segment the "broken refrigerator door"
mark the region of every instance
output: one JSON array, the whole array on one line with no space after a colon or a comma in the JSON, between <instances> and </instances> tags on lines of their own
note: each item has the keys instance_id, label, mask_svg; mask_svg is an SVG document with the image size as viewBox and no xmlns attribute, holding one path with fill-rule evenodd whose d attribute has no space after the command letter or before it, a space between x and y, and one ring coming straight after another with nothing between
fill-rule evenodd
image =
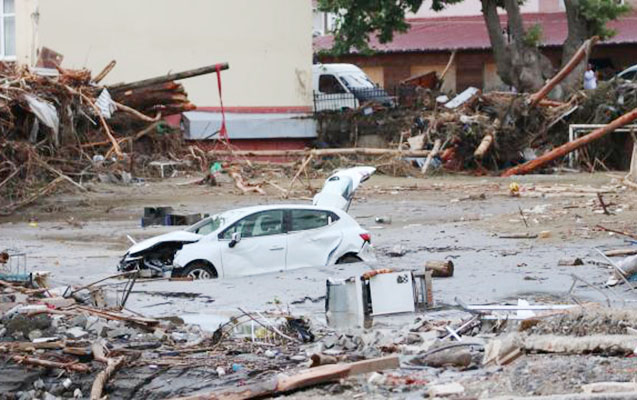
<instances>
[{"instance_id":1,"label":"broken refrigerator door","mask_svg":"<svg viewBox=\"0 0 637 400\"><path fill-rule=\"evenodd\" d=\"M350 205L355 192L362 182L366 181L376 170L374 167L355 167L336 172L327 179L321 191L313 198L313 205L321 207L327 207L336 208L348 211Z\"/></svg>"}]
</instances>

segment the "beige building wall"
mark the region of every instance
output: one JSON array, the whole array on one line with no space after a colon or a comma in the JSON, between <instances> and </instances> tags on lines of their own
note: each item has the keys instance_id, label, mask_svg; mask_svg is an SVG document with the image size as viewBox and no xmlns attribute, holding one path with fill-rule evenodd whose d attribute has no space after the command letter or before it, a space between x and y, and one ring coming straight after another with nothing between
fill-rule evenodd
<instances>
[{"instance_id":1,"label":"beige building wall","mask_svg":"<svg viewBox=\"0 0 637 400\"><path fill-rule=\"evenodd\" d=\"M445 69L446 65L441 64L439 65L412 65L410 69L411 69L410 76L414 76L435 71L439 77ZM456 92L456 66L452 65L445 76L441 91L446 92Z\"/></svg>"},{"instance_id":2,"label":"beige building wall","mask_svg":"<svg viewBox=\"0 0 637 400\"><path fill-rule=\"evenodd\" d=\"M312 21L312 7L310 1L270 0L191 0L179 2L164 0L20 0L16 2L17 57L19 62L33 64L38 48L45 46L64 54L63 66L70 68L86 67L97 73L114 58L118 64L103 83L111 83L143 79L220 62L229 62L230 69L222 73L223 95L224 105L240 107L311 107ZM182 81L193 103L206 107L219 106L215 74Z\"/></svg>"}]
</instances>

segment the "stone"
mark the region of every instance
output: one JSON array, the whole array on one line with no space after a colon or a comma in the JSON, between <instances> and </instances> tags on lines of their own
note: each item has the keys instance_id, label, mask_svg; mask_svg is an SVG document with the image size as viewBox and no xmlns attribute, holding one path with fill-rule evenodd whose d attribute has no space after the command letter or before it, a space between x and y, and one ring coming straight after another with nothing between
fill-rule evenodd
<instances>
[{"instance_id":1,"label":"stone","mask_svg":"<svg viewBox=\"0 0 637 400\"><path fill-rule=\"evenodd\" d=\"M44 314L28 317L26 315L18 314L5 323L5 325L8 334L13 336L17 332L22 332L21 338L26 336L30 332L37 329L44 331L51 326L51 319L48 315Z\"/></svg>"},{"instance_id":2,"label":"stone","mask_svg":"<svg viewBox=\"0 0 637 400\"><path fill-rule=\"evenodd\" d=\"M423 343L423 338L417 333L411 332L407 335L406 339L406 343L411 345L412 344L416 344Z\"/></svg>"},{"instance_id":3,"label":"stone","mask_svg":"<svg viewBox=\"0 0 637 400\"><path fill-rule=\"evenodd\" d=\"M276 356L276 352L272 350L269 349L264 352L264 355L269 358L275 358Z\"/></svg>"},{"instance_id":4,"label":"stone","mask_svg":"<svg viewBox=\"0 0 637 400\"><path fill-rule=\"evenodd\" d=\"M334 335L328 335L330 336L326 336L322 341L324 348L329 349L333 348L338 342L338 337Z\"/></svg>"},{"instance_id":5,"label":"stone","mask_svg":"<svg viewBox=\"0 0 637 400\"><path fill-rule=\"evenodd\" d=\"M93 325L100 321L100 319L99 317L91 316L87 316L86 319L85 329L90 330Z\"/></svg>"},{"instance_id":6,"label":"stone","mask_svg":"<svg viewBox=\"0 0 637 400\"><path fill-rule=\"evenodd\" d=\"M104 337L106 336L108 331L108 327L106 323L99 321L88 327L89 332L95 333L96 335L100 337Z\"/></svg>"},{"instance_id":7,"label":"stone","mask_svg":"<svg viewBox=\"0 0 637 400\"><path fill-rule=\"evenodd\" d=\"M75 399L79 399L83 398L83 395L80 389L78 388L76 388L73 394L73 396Z\"/></svg>"},{"instance_id":8,"label":"stone","mask_svg":"<svg viewBox=\"0 0 637 400\"><path fill-rule=\"evenodd\" d=\"M302 355L295 355L290 357L290 360L294 361L301 362L306 360L306 357Z\"/></svg>"},{"instance_id":9,"label":"stone","mask_svg":"<svg viewBox=\"0 0 637 400\"><path fill-rule=\"evenodd\" d=\"M85 327L87 323L87 317L83 315L79 314L81 315L74 316L74 317L70 319L69 324L70 325L74 326L78 326Z\"/></svg>"},{"instance_id":10,"label":"stone","mask_svg":"<svg viewBox=\"0 0 637 400\"><path fill-rule=\"evenodd\" d=\"M463 394L465 390L463 386L456 382L451 383L434 385L429 385L428 393L431 398L438 397L450 396L455 395L459 395Z\"/></svg>"},{"instance_id":11,"label":"stone","mask_svg":"<svg viewBox=\"0 0 637 400\"><path fill-rule=\"evenodd\" d=\"M88 335L88 332L85 331L81 328L77 326L66 330L65 334L69 337L75 339L79 339L84 337Z\"/></svg>"},{"instance_id":12,"label":"stone","mask_svg":"<svg viewBox=\"0 0 637 400\"><path fill-rule=\"evenodd\" d=\"M27 335L29 339L29 340L33 341L34 340L42 337L43 335L42 331L38 329L34 329L36 330L33 330Z\"/></svg>"},{"instance_id":13,"label":"stone","mask_svg":"<svg viewBox=\"0 0 637 400\"><path fill-rule=\"evenodd\" d=\"M48 392L45 392L43 396L42 395L42 400L56 400L59 398L55 396Z\"/></svg>"},{"instance_id":14,"label":"stone","mask_svg":"<svg viewBox=\"0 0 637 400\"><path fill-rule=\"evenodd\" d=\"M113 329L109 331L106 334L109 339L123 337L125 336L132 337L136 332L132 329L126 327L123 327L119 328Z\"/></svg>"},{"instance_id":15,"label":"stone","mask_svg":"<svg viewBox=\"0 0 637 400\"><path fill-rule=\"evenodd\" d=\"M72 383L71 379L67 378L63 381L62 385L67 389L71 387Z\"/></svg>"},{"instance_id":16,"label":"stone","mask_svg":"<svg viewBox=\"0 0 637 400\"><path fill-rule=\"evenodd\" d=\"M164 340L166 337L166 331L162 329L158 328L154 330L153 335L156 338L160 340Z\"/></svg>"},{"instance_id":17,"label":"stone","mask_svg":"<svg viewBox=\"0 0 637 400\"><path fill-rule=\"evenodd\" d=\"M33 385L34 389L38 390L42 390L45 389L45 385L42 379L39 379L35 381L34 380Z\"/></svg>"}]
</instances>

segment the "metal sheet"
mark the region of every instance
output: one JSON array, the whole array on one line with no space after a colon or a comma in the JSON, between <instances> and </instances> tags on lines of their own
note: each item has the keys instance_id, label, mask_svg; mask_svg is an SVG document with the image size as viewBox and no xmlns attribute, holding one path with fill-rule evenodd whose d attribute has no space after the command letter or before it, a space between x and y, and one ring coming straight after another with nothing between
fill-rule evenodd
<instances>
[{"instance_id":1,"label":"metal sheet","mask_svg":"<svg viewBox=\"0 0 637 400\"><path fill-rule=\"evenodd\" d=\"M316 121L308 114L278 113L226 113L226 126L230 140L235 139L260 139L283 138L313 138L317 137ZM214 133L220 130L222 117L220 113L210 112L193 111L183 113L183 124L185 139L192 140L215 139L219 136Z\"/></svg>"},{"instance_id":2,"label":"metal sheet","mask_svg":"<svg viewBox=\"0 0 637 400\"><path fill-rule=\"evenodd\" d=\"M370 294L372 306L372 315L377 315L406 312L415 312L415 305L413 280L411 272L396 272L392 273L380 274L370 278Z\"/></svg>"}]
</instances>

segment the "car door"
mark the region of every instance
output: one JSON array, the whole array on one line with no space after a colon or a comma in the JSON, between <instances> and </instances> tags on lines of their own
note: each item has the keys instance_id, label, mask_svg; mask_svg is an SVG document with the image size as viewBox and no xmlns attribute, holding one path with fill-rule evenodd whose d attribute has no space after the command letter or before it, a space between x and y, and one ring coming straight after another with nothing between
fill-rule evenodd
<instances>
[{"instance_id":1,"label":"car door","mask_svg":"<svg viewBox=\"0 0 637 400\"><path fill-rule=\"evenodd\" d=\"M225 277L242 276L277 271L285 269L287 241L285 233L284 210L268 210L249 215L236 222L225 230L219 236L221 258ZM232 235L237 232L241 234L241 238L234 246L230 247Z\"/></svg>"},{"instance_id":2,"label":"car door","mask_svg":"<svg viewBox=\"0 0 637 400\"><path fill-rule=\"evenodd\" d=\"M342 231L338 228L337 223L339 217L334 213L328 210L312 209L289 209L289 226L287 236L288 240L287 263L287 269L291 269L314 266L320 266L327 265L330 256L342 241Z\"/></svg>"}]
</instances>

